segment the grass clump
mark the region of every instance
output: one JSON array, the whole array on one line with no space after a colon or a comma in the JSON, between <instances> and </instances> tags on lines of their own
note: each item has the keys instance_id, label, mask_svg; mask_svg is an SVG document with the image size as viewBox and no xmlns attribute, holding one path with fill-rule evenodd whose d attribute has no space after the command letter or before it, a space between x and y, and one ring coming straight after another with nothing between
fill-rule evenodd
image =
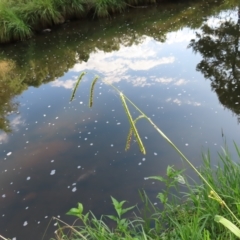
<instances>
[{"instance_id":1,"label":"grass clump","mask_svg":"<svg viewBox=\"0 0 240 240\"><path fill-rule=\"evenodd\" d=\"M25 23L20 13L17 8L12 7L7 3L3 1L4 2L0 2L0 42L7 42L13 40L23 40L28 38L32 36L34 34L33 33L29 25Z\"/></svg>"},{"instance_id":2,"label":"grass clump","mask_svg":"<svg viewBox=\"0 0 240 240\"><path fill-rule=\"evenodd\" d=\"M219 154L220 161L216 167L212 166L210 154L203 155L203 166L198 170L183 154L175 145L137 106L115 87L111 85L119 94L123 104L125 112L129 120L130 128L130 135L134 135L139 145L140 151L144 153L143 148L140 137L135 125L139 119L145 118L157 131L178 153L182 158L198 175L199 181L195 182L183 175L183 170L176 170L173 166L169 166L166 172L166 176L154 176L148 178L159 181L165 184L165 188L156 195L161 205L159 209L150 200L145 192L141 192L141 198L145 205L143 209L138 208L138 213L131 218L123 218L123 214L133 210L133 206L126 208L122 208L126 201L119 202L112 197L112 202L117 214L114 216L102 216L99 221L91 212L83 214L83 207L81 203L78 204L78 208L72 208L67 214L77 217L82 222L77 226L69 226L59 227L57 239L67 239L71 240L76 239L139 239L150 240L155 239L188 240L207 240L214 239L222 240L227 239L232 240L240 238L239 220L240 210L240 148L234 143L238 157L238 161L233 161L226 145L223 149L223 153ZM141 115L135 120L132 119L127 103L132 105ZM107 218L113 220L117 226L113 229L109 229L104 220ZM128 149L131 139L128 135L127 142ZM173 189L179 193L176 195L172 194ZM65 233L66 228L70 231L70 235ZM76 86L73 91L76 92Z\"/></svg>"},{"instance_id":3,"label":"grass clump","mask_svg":"<svg viewBox=\"0 0 240 240\"><path fill-rule=\"evenodd\" d=\"M239 239L235 234L230 231L224 226L218 223L215 215L219 214L233 223L237 224L236 220L231 215L226 208L213 199L208 189L204 185L202 181L195 182L187 177L182 170L176 170L173 166L169 166L166 171L166 175L149 177L149 179L153 179L165 183L165 188L157 194L158 204L154 205L150 200L144 190L140 191L140 198L144 203L144 207L132 206L124 208L125 201L118 201L111 196L113 206L117 215L104 215L98 220L92 212L84 213L82 204L78 203L78 208L73 208L66 214L76 216L78 220L72 227L58 219L59 226L55 239L59 240L65 239L69 240L78 239L114 239L149 240L164 239L177 240L181 239L186 240L225 240L227 239L232 240ZM221 154L219 154L220 160L218 166L212 166L210 154L203 155L203 165L200 170L202 174L207 180L211 182L213 187L216 188L236 216L240 215L239 202L240 196L239 192L240 176L240 155L237 163L232 160L226 146ZM109 218L115 222L115 228L108 227ZM172 194L172 190L179 191L177 195ZM240 149L235 145L237 153ZM124 217L127 212L129 217Z\"/></svg>"},{"instance_id":4,"label":"grass clump","mask_svg":"<svg viewBox=\"0 0 240 240\"><path fill-rule=\"evenodd\" d=\"M0 43L2 43L19 40L24 40L30 38L36 31L41 31L54 25L64 23L66 20L76 18L82 18L83 16L102 17L107 17L114 13L123 11L127 7L131 6L127 0L8 0L1 0L0 5ZM144 3L147 4L153 2L148 0L131 2L135 5Z\"/></svg>"}]
</instances>

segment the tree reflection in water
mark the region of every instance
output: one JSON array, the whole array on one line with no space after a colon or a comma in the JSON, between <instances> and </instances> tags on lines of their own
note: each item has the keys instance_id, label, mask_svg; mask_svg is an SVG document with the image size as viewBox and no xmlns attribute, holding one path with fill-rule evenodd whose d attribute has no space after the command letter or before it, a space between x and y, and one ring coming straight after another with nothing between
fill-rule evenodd
<instances>
[{"instance_id":1,"label":"tree reflection in water","mask_svg":"<svg viewBox=\"0 0 240 240\"><path fill-rule=\"evenodd\" d=\"M196 34L196 39L193 39L189 45L195 53L200 53L204 59L197 65L197 71L201 71L203 73L205 78L210 79L212 90L216 92L221 103L226 107L233 111L238 117L238 122L240 122L240 52L239 47L240 25L240 6L238 9L238 18L237 22L232 19L222 21L216 26L210 26L206 23L201 27L201 31Z\"/></svg>"}]
</instances>

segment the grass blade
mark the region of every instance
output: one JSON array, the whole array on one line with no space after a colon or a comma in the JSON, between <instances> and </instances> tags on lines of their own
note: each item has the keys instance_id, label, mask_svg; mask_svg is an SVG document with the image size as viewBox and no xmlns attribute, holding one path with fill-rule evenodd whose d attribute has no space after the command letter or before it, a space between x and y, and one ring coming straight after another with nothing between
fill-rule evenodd
<instances>
[{"instance_id":1,"label":"grass blade","mask_svg":"<svg viewBox=\"0 0 240 240\"><path fill-rule=\"evenodd\" d=\"M218 215L217 214L214 218L215 221L222 224L223 225L227 228L234 234L239 238L240 238L240 229L234 224L230 221L223 217Z\"/></svg>"}]
</instances>

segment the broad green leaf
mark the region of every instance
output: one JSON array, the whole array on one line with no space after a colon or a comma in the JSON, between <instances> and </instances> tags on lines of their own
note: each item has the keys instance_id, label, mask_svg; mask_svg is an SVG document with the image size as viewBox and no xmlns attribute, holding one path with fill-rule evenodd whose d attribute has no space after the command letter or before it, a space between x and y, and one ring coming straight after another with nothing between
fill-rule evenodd
<instances>
[{"instance_id":1,"label":"broad green leaf","mask_svg":"<svg viewBox=\"0 0 240 240\"><path fill-rule=\"evenodd\" d=\"M123 204L127 201L121 201L119 204L120 208L122 208Z\"/></svg>"},{"instance_id":2,"label":"broad green leaf","mask_svg":"<svg viewBox=\"0 0 240 240\"><path fill-rule=\"evenodd\" d=\"M116 199L111 196L112 202L117 213L120 219L121 215L121 203L119 203Z\"/></svg>"},{"instance_id":3,"label":"broad green leaf","mask_svg":"<svg viewBox=\"0 0 240 240\"><path fill-rule=\"evenodd\" d=\"M227 228L234 234L239 238L240 238L240 229L234 224L230 221L223 217L218 215L217 214L214 218L215 221L222 224L223 225Z\"/></svg>"},{"instance_id":4,"label":"broad green leaf","mask_svg":"<svg viewBox=\"0 0 240 240\"><path fill-rule=\"evenodd\" d=\"M111 196L112 202L114 206L114 207L118 207L119 206L119 202L114 198Z\"/></svg>"},{"instance_id":5,"label":"broad green leaf","mask_svg":"<svg viewBox=\"0 0 240 240\"><path fill-rule=\"evenodd\" d=\"M81 216L81 214L78 208L73 208L71 209L65 214L70 215L71 215L79 217Z\"/></svg>"},{"instance_id":6,"label":"broad green leaf","mask_svg":"<svg viewBox=\"0 0 240 240\"><path fill-rule=\"evenodd\" d=\"M83 210L83 205L80 203L78 203L78 209L80 214L82 214Z\"/></svg>"},{"instance_id":7,"label":"broad green leaf","mask_svg":"<svg viewBox=\"0 0 240 240\"><path fill-rule=\"evenodd\" d=\"M134 207L135 209L135 206L131 206L131 207L123 209L122 209L121 213L123 214L133 209Z\"/></svg>"}]
</instances>

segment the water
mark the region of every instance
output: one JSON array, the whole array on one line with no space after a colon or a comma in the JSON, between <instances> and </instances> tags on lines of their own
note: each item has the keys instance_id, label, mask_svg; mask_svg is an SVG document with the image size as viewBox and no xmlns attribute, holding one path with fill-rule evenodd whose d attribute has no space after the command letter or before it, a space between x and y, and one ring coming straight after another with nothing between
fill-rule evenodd
<instances>
[{"instance_id":1,"label":"water","mask_svg":"<svg viewBox=\"0 0 240 240\"><path fill-rule=\"evenodd\" d=\"M217 154L226 138L231 147L233 139L239 144L239 70L239 40L238 7L217 4L210 5L195 3L195 5L178 4L131 11L110 20L75 22L71 22L56 28L50 33L42 34L29 41L12 45L5 45L0 48L0 129L0 234L11 239L41 239L50 221L45 240L51 238L56 227L54 220L50 222L51 216L57 216L70 223L75 220L64 214L79 202L83 203L86 211L91 209L97 216L113 213L110 196L120 200L127 199L130 206L139 203L138 189L144 188L152 200L160 206L155 197L163 185L145 178L155 175L164 175L168 165L173 165L177 168L187 168L171 147L161 138L147 121L142 119L136 124L147 152L145 156L141 154L136 141L132 141L129 152L124 150L129 128L128 120L117 92L110 86L104 83L111 83L127 96L163 130L196 166L201 166L201 152L210 149L215 164ZM88 107L91 82L96 75L101 76L94 89L93 108ZM78 77L83 70L87 72L76 93L74 100L70 102L72 91ZM133 107L129 106L134 118L139 115ZM212 31L208 26L216 28L219 35L214 36ZM195 176L189 170L188 175Z\"/></svg>"}]
</instances>

